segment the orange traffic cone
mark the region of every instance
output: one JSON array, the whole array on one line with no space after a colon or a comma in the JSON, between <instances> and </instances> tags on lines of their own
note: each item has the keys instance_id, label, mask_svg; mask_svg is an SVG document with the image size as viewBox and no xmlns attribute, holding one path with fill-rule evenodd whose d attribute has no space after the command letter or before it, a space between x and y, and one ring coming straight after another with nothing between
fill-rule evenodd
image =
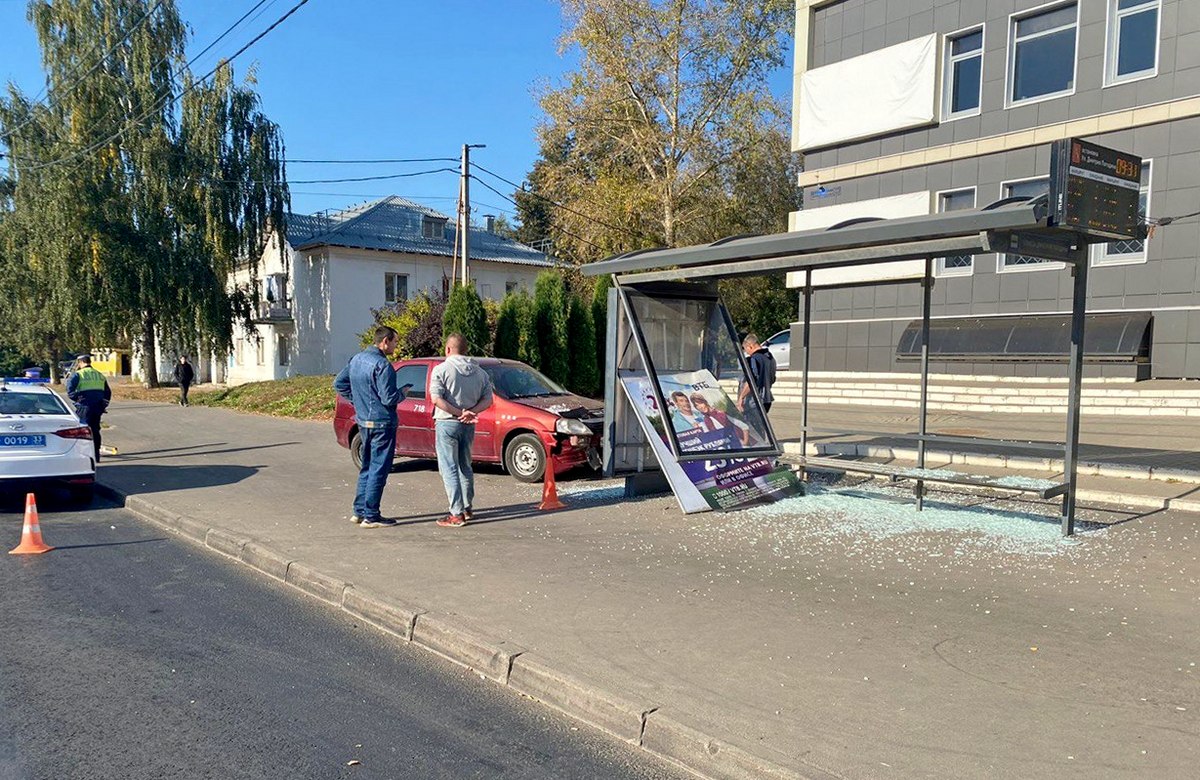
<instances>
[{"instance_id":1,"label":"orange traffic cone","mask_svg":"<svg viewBox=\"0 0 1200 780\"><path fill-rule=\"evenodd\" d=\"M47 552L55 548L44 543L41 535L37 508L34 493L28 493L21 542L17 547L9 551L9 554L39 554Z\"/></svg>"},{"instance_id":2,"label":"orange traffic cone","mask_svg":"<svg viewBox=\"0 0 1200 780\"><path fill-rule=\"evenodd\" d=\"M555 510L567 507L559 498L557 493L555 473L555 463L552 451L552 445L544 441L547 460L544 475L543 493L542 500L538 508L543 511Z\"/></svg>"}]
</instances>

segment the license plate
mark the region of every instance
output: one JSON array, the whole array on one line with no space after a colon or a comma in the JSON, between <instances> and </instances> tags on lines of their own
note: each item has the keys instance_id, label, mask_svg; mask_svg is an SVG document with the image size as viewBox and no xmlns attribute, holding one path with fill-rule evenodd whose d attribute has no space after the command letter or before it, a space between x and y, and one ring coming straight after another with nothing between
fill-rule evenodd
<instances>
[{"instance_id":1,"label":"license plate","mask_svg":"<svg viewBox=\"0 0 1200 780\"><path fill-rule=\"evenodd\" d=\"M0 436L0 447L43 447L47 444L45 435L39 435L25 434L19 435L5 434Z\"/></svg>"}]
</instances>

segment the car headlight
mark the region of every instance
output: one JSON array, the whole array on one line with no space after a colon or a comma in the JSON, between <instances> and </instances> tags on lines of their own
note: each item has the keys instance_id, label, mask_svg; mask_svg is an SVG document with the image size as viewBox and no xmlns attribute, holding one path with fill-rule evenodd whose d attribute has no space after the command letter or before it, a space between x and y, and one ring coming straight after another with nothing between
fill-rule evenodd
<instances>
[{"instance_id":1,"label":"car headlight","mask_svg":"<svg viewBox=\"0 0 1200 780\"><path fill-rule=\"evenodd\" d=\"M557 433L579 436L591 436L591 431L589 427L580 420L573 418L563 418L561 417L556 420L555 429Z\"/></svg>"}]
</instances>

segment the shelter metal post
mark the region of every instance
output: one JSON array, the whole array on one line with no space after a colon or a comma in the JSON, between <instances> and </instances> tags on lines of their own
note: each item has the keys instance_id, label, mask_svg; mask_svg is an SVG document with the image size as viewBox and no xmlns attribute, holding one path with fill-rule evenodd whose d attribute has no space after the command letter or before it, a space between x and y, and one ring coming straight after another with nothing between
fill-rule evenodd
<instances>
[{"instance_id":1,"label":"shelter metal post","mask_svg":"<svg viewBox=\"0 0 1200 780\"><path fill-rule=\"evenodd\" d=\"M803 295L802 359L801 414L801 442L800 453L802 457L807 456L808 421L809 404L808 399L810 362L810 348L812 305L812 271L806 271Z\"/></svg>"},{"instance_id":2,"label":"shelter metal post","mask_svg":"<svg viewBox=\"0 0 1200 780\"><path fill-rule=\"evenodd\" d=\"M924 469L926 464L926 447L928 396L929 352L931 297L933 282L932 271L933 257L926 256L922 284L922 322L921 335L920 402L918 428L919 435L918 446L917 469ZM918 512L923 510L924 480L917 479L915 489Z\"/></svg>"},{"instance_id":3,"label":"shelter metal post","mask_svg":"<svg viewBox=\"0 0 1200 780\"><path fill-rule=\"evenodd\" d=\"M1067 403L1067 427L1064 460L1064 473L1067 489L1063 496L1062 533L1065 537L1073 534L1075 521L1080 411L1083 369L1085 321L1088 271L1087 249L1085 245L1080 250L1077 258L1070 268L1074 278L1071 332L1071 345L1069 359L1069 389Z\"/></svg>"},{"instance_id":4,"label":"shelter metal post","mask_svg":"<svg viewBox=\"0 0 1200 780\"><path fill-rule=\"evenodd\" d=\"M615 471L617 440L615 412L617 403L620 399L618 344L619 332L618 321L620 314L616 288L610 288L607 292L607 305L605 355L605 397L602 444L602 474L607 478L613 478Z\"/></svg>"}]
</instances>

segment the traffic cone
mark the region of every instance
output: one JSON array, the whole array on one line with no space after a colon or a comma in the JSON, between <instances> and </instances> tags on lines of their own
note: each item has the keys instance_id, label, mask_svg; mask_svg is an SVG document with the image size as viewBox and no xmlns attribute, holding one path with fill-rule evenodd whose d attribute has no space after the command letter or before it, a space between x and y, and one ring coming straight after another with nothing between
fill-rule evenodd
<instances>
[{"instance_id":1,"label":"traffic cone","mask_svg":"<svg viewBox=\"0 0 1200 780\"><path fill-rule=\"evenodd\" d=\"M9 554L39 554L47 552L55 548L44 543L41 535L37 508L34 493L28 493L21 541L17 547L9 551Z\"/></svg>"},{"instance_id":2,"label":"traffic cone","mask_svg":"<svg viewBox=\"0 0 1200 780\"><path fill-rule=\"evenodd\" d=\"M547 459L544 475L543 493L542 500L538 508L543 511L562 509L567 506L559 498L557 493L555 473L555 463L550 444L544 442Z\"/></svg>"}]
</instances>

